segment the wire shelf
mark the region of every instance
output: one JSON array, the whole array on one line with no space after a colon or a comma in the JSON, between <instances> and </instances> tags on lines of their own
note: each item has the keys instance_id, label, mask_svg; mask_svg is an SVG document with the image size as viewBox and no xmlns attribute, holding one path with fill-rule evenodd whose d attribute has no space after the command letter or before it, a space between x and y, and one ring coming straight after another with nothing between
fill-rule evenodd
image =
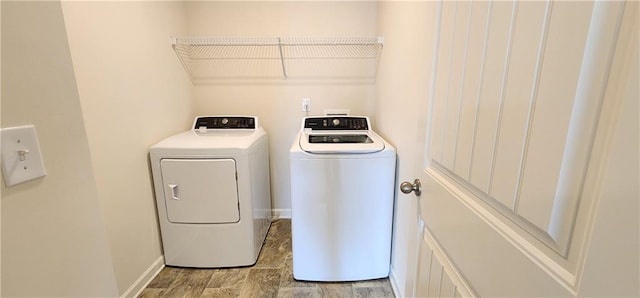
<instances>
[{"instance_id":1,"label":"wire shelf","mask_svg":"<svg viewBox=\"0 0 640 298\"><path fill-rule=\"evenodd\" d=\"M379 58L383 47L383 37L251 37L247 38L227 37L174 37L172 41L172 46L194 84L220 83L226 81L250 81L254 80L289 81L351 81L374 82L376 77Z\"/></svg>"}]
</instances>

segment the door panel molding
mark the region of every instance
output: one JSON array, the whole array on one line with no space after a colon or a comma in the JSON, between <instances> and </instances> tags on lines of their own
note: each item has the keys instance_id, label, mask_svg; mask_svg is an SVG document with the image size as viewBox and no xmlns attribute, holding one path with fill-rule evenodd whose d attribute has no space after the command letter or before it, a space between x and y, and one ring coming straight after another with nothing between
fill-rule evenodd
<instances>
[{"instance_id":1,"label":"door panel molding","mask_svg":"<svg viewBox=\"0 0 640 298\"><path fill-rule=\"evenodd\" d=\"M444 252L442 248L426 226L423 220L419 219L421 240L419 244L419 252L416 297L478 297L477 294L463 276Z\"/></svg>"},{"instance_id":2,"label":"door panel molding","mask_svg":"<svg viewBox=\"0 0 640 298\"><path fill-rule=\"evenodd\" d=\"M553 258L554 252L547 244L551 243L552 239L541 232L536 235L531 234L530 230L526 230L481 200L479 200L477 194L467 188L456 181L449 171L438 164L434 164L425 171L427 176L437 182L439 186L448 191L451 196L455 198L497 233L511 244L530 260L538 266L562 285L568 290L575 293L576 278L576 274L566 269L567 264L560 258ZM545 246L536 245L535 243L540 241L540 238L546 239Z\"/></svg>"},{"instance_id":3,"label":"door panel molding","mask_svg":"<svg viewBox=\"0 0 640 298\"><path fill-rule=\"evenodd\" d=\"M487 2L485 11L476 3L464 8L461 21L457 3L439 4L436 51L433 65L424 164L424 172L418 173L423 185L421 212L428 228L422 235L419 262L420 270L417 294L434 295L431 284L448 287L457 282L453 275L472 286L477 294L495 296L574 296L587 294L581 282L590 271L588 254L598 238L592 235L597 219L601 220L600 204L611 204L603 195L602 181L611 153L611 134L616 131L622 98L618 93L622 84L632 84L625 76L629 53L638 36L631 37L629 24L638 20L628 16L638 5L622 2L549 2L537 4L536 35L527 55L530 74L522 77L528 88L523 93L520 137L521 145L514 149L518 168L513 196L515 204L504 204L495 198L489 183L503 183L502 178L493 176L494 157L501 154L495 145L502 129L512 129L507 122L495 121L501 117L511 117L503 109L503 100L513 95L508 87L517 62L503 60L505 56L521 56L522 47L511 34L518 34L518 22L528 18L517 17L517 11L531 3ZM460 59L466 67L477 67L465 70L459 92L462 107L447 103L459 97L449 98L451 79L460 77L450 59ZM460 32L467 40L464 57L453 57L454 32ZM475 30L483 41L482 54L470 52L479 41L471 41L468 31L459 30L456 26ZM461 169L467 157L470 153L468 173ZM466 92L466 88L477 83L479 90ZM475 126L469 135L467 126L470 120ZM454 114L446 109L451 106L457 106ZM475 104L473 113L463 110ZM458 125L446 118L456 116ZM442 152L455 145L455 152ZM444 268L449 266L455 273L447 273ZM483 59L477 66L473 59ZM459 140L472 135L473 140ZM443 144L454 139L456 144ZM547 200L538 205L538 199Z\"/></svg>"},{"instance_id":4,"label":"door panel molding","mask_svg":"<svg viewBox=\"0 0 640 298\"><path fill-rule=\"evenodd\" d=\"M439 53L446 53L435 63L439 68L434 72L432 136L429 152L433 153L431 160L435 166L465 188L567 260L585 180L584 173L588 168L603 99L624 4L617 3L558 3L546 2L488 3L486 11L469 3L443 3L441 13ZM477 27L484 28L484 36L474 36L473 45L482 43L482 58L501 62L501 71L483 61L478 62L469 59L470 31ZM464 92L469 85L478 85L478 92ZM493 113L486 110L485 105L493 106ZM491 115L497 117L496 122L485 117ZM508 29L495 27L509 23ZM504 54L504 60L498 59L499 54ZM473 167L477 162L482 168Z\"/></svg>"},{"instance_id":5,"label":"door panel molding","mask_svg":"<svg viewBox=\"0 0 640 298\"><path fill-rule=\"evenodd\" d=\"M568 129L567 146L563 155L555 197L567 199L555 200L548 229L549 233L564 249L564 254L568 252L576 218L571 219L562 215L569 210L576 212L581 199L589 194L584 191L590 181L587 174L589 169L600 163L599 158L604 153L596 148L597 144L606 141L597 135L599 131L606 130L612 120L603 118L603 110L606 103L604 101L615 54L617 41L624 11L624 3L611 4L595 3L592 26L597 26L601 32L594 30L589 34L587 43L591 46L586 49L584 63L581 68L576 94L578 99L573 109L573 117Z\"/></svg>"},{"instance_id":6,"label":"door panel molding","mask_svg":"<svg viewBox=\"0 0 640 298\"><path fill-rule=\"evenodd\" d=\"M515 213L518 213L520 199L522 187L522 183L524 176L524 169L526 165L526 157L528 153L531 136L536 104L537 96L540 85L539 84L544 57L544 52L549 32L549 27L551 20L551 14L553 6L553 2L549 1L546 4L539 43L537 49L535 67L531 93L529 101L529 106L524 135L525 135L524 144L520 156L520 166L518 171L519 173L516 184L516 190L513 205L513 209Z\"/></svg>"},{"instance_id":7,"label":"door panel molding","mask_svg":"<svg viewBox=\"0 0 640 298\"><path fill-rule=\"evenodd\" d=\"M576 293L599 198L598 174L608 153L606 133L614 122L608 115L616 104L614 99L607 99L606 95L624 10L624 2L514 2L490 2L484 7L477 3L467 2L444 3L440 5L436 51L433 74L425 165L425 173L502 238L570 293ZM482 53L470 53L469 48L481 49ZM469 37L472 29L482 36Z\"/></svg>"}]
</instances>

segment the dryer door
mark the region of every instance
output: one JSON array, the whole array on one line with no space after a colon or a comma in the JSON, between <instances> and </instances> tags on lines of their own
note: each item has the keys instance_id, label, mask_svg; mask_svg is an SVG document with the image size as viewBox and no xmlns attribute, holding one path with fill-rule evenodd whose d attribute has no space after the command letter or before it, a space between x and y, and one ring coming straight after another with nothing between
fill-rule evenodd
<instances>
[{"instance_id":1,"label":"dryer door","mask_svg":"<svg viewBox=\"0 0 640 298\"><path fill-rule=\"evenodd\" d=\"M231 159L162 159L161 164L162 178L164 186L164 194L168 220L173 223L233 223L239 221L238 191L237 186L235 161Z\"/></svg>"}]
</instances>

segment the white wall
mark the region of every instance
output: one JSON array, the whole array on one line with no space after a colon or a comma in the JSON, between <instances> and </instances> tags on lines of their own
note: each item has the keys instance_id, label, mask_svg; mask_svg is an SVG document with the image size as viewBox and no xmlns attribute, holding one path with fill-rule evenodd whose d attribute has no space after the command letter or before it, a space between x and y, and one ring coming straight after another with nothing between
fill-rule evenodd
<instances>
[{"instance_id":1,"label":"white wall","mask_svg":"<svg viewBox=\"0 0 640 298\"><path fill-rule=\"evenodd\" d=\"M375 115L377 120L377 131L397 148L398 160L397 186L403 181L413 181L422 165L422 161L412 159L423 151L426 124L424 115L428 112L427 107L429 72L432 54L432 35L435 22L436 2L404 2L382 1L379 5L379 34L385 36L385 47L381 58L378 74ZM416 257L419 206L416 196L403 194L397 190L395 206L392 260L392 280L402 296L412 296L415 275L413 267L417 261Z\"/></svg>"},{"instance_id":2,"label":"white wall","mask_svg":"<svg viewBox=\"0 0 640 298\"><path fill-rule=\"evenodd\" d=\"M322 114L324 109L346 108L351 110L352 115L360 114L370 116L374 115L375 85L371 84L356 85L346 84L319 84L307 85L291 83L284 80L280 83L270 84L223 84L195 86L195 114L245 114L258 116L262 125L269 134L270 140L270 160L271 166L272 204L277 216L290 216L289 155L289 150L304 114L301 110L301 97L311 97L311 115ZM189 36L247 36L251 37L304 36L377 36L377 2L344 1L332 2L279 2L275 1L255 2L188 2L187 8Z\"/></svg>"},{"instance_id":3,"label":"white wall","mask_svg":"<svg viewBox=\"0 0 640 298\"><path fill-rule=\"evenodd\" d=\"M80 99L97 186L98 195L105 219L119 293L123 294L162 254L148 156L148 150L151 145L168 136L188 129L193 118L191 87L177 58L170 45L170 36L184 34L186 26L183 2L74 2L63 2L63 9Z\"/></svg>"},{"instance_id":4,"label":"white wall","mask_svg":"<svg viewBox=\"0 0 640 298\"><path fill-rule=\"evenodd\" d=\"M72 296L83 297L114 296L118 294L103 222L84 123L68 46L60 2L12 2L2 1L2 127L35 124L47 174L44 178L8 188L2 183L2 297L67 297Z\"/></svg>"}]
</instances>

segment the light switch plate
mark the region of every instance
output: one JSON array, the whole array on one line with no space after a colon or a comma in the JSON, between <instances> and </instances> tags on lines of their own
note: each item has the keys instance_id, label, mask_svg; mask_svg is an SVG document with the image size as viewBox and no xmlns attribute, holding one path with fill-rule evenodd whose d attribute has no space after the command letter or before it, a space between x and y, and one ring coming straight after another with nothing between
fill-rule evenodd
<instances>
[{"instance_id":1,"label":"light switch plate","mask_svg":"<svg viewBox=\"0 0 640 298\"><path fill-rule=\"evenodd\" d=\"M42 177L46 175L44 166L38 143L36 131L33 125L5 128L0 130L0 137L2 169L6 185L11 186Z\"/></svg>"}]
</instances>

